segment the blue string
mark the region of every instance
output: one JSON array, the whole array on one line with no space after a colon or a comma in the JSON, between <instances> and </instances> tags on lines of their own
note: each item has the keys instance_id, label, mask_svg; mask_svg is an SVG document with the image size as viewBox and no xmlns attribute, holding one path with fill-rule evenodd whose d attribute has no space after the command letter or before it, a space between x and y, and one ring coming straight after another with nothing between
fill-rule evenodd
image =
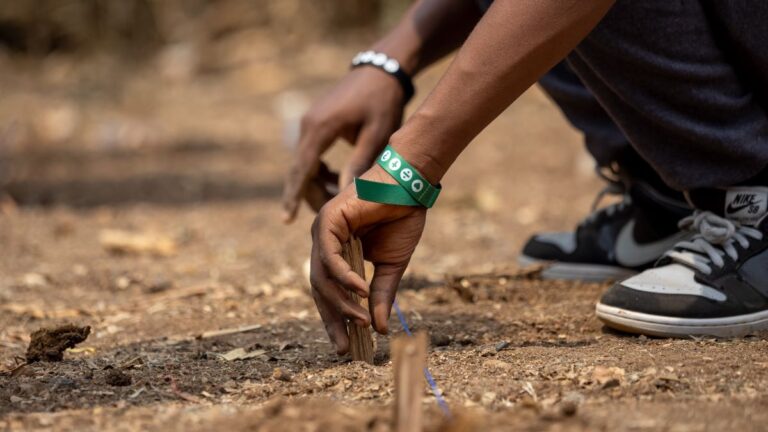
<instances>
[{"instance_id":1,"label":"blue string","mask_svg":"<svg viewBox=\"0 0 768 432\"><path fill-rule=\"evenodd\" d=\"M450 410L447 403L443 397L432 375L426 366L424 369L424 375L438 404L446 416L450 418L451 416ZM394 300L393 306L405 333L410 337L412 337L412 333L403 314L398 305L397 300Z\"/></svg>"}]
</instances>

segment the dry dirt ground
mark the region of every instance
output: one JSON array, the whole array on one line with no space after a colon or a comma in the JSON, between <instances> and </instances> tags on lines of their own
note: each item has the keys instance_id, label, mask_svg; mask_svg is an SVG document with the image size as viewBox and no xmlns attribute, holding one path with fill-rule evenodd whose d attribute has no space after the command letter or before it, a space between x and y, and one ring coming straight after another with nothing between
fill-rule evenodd
<instances>
[{"instance_id":1,"label":"dry dirt ground","mask_svg":"<svg viewBox=\"0 0 768 432\"><path fill-rule=\"evenodd\" d=\"M306 210L293 226L281 225L278 198L289 153L281 143L281 121L271 104L278 94L273 88L250 99L212 85L189 96L191 101L212 101L198 109L185 105L187 115L202 122L231 122L237 112L249 138L227 142L183 140L128 149L70 145L8 155L17 174L6 183L0 225L0 430L380 430L389 430L392 398L392 373L386 337L379 337L375 365L356 364L333 354L311 300L302 267L308 256L310 213ZM767 424L768 342L764 334L737 340L690 339L684 340L651 339L606 331L593 315L593 304L607 285L540 281L518 272L513 262L525 238L537 230L570 229L587 212L599 187L576 134L538 89L532 89L476 140L444 182L445 193L428 218L428 226L398 298L412 327L430 331L429 367L458 420L466 430L761 430ZM59 362L38 362L18 369L34 329L67 323L91 327L90 335ZM149 236L150 253L117 253L104 242L113 230ZM430 429L441 428L444 420L425 384L423 404ZM302 84L309 98L322 89L342 68ZM249 331L216 337L207 332L250 325ZM222 356L240 347L251 357L228 361ZM420 79L425 88L435 82L437 71ZM184 99L176 89L165 90L170 101ZM394 316L391 328L401 332Z\"/></svg>"}]
</instances>

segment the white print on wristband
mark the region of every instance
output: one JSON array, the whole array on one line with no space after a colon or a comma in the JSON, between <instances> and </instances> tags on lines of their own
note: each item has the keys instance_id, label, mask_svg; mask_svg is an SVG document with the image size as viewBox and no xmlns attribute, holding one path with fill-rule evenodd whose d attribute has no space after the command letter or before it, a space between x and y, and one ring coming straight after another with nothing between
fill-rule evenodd
<instances>
[{"instance_id":1,"label":"white print on wristband","mask_svg":"<svg viewBox=\"0 0 768 432\"><path fill-rule=\"evenodd\" d=\"M383 162L385 162L389 160L392 154L390 150L388 150L383 153L382 154L380 160Z\"/></svg>"},{"instance_id":2,"label":"white print on wristband","mask_svg":"<svg viewBox=\"0 0 768 432\"><path fill-rule=\"evenodd\" d=\"M412 190L417 193L421 192L424 186L423 182L420 180L418 179L414 181L413 182L411 185Z\"/></svg>"},{"instance_id":3,"label":"white print on wristband","mask_svg":"<svg viewBox=\"0 0 768 432\"><path fill-rule=\"evenodd\" d=\"M413 173L411 169L408 168L404 168L400 173L400 177L403 181L407 181L406 182L411 180L413 176Z\"/></svg>"},{"instance_id":4,"label":"white print on wristband","mask_svg":"<svg viewBox=\"0 0 768 432\"><path fill-rule=\"evenodd\" d=\"M389 163L389 165L388 165L391 170L396 171L400 169L401 167L401 162L399 158L393 158Z\"/></svg>"}]
</instances>

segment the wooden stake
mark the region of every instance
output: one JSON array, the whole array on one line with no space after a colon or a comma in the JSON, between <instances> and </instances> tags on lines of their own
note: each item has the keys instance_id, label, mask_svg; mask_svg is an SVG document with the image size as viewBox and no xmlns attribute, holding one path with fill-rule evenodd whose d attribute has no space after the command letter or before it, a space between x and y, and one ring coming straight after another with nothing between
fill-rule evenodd
<instances>
[{"instance_id":1,"label":"wooden stake","mask_svg":"<svg viewBox=\"0 0 768 432\"><path fill-rule=\"evenodd\" d=\"M374 342L370 327L360 327L349 321L347 325L350 341L350 350L353 361L364 361L373 365L374 351ZM350 241L344 244L342 253L344 258L350 265L353 270L365 280L365 272L362 248L362 244L358 238L353 237ZM367 299L361 298L356 293L349 291L350 297L364 308L368 310L368 303Z\"/></svg>"},{"instance_id":2,"label":"wooden stake","mask_svg":"<svg viewBox=\"0 0 768 432\"><path fill-rule=\"evenodd\" d=\"M424 370L426 362L427 344L427 332L419 331L413 337L401 336L391 340L391 355L395 378L395 405L394 428L395 432L422 432L422 415L421 404L424 387Z\"/></svg>"}]
</instances>

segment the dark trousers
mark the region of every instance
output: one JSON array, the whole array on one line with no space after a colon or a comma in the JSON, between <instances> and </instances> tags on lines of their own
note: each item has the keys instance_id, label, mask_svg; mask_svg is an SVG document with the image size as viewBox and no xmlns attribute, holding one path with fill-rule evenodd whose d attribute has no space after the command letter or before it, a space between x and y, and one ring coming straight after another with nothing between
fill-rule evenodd
<instances>
[{"instance_id":1,"label":"dark trousers","mask_svg":"<svg viewBox=\"0 0 768 432\"><path fill-rule=\"evenodd\" d=\"M747 181L765 169L768 164L768 1L740 0L619 0L602 21L567 59L569 65L590 92L586 92L561 64L540 81L572 123L585 133L587 146L598 162L603 164L627 152L627 142L670 186L679 190L727 186Z\"/></svg>"}]
</instances>

